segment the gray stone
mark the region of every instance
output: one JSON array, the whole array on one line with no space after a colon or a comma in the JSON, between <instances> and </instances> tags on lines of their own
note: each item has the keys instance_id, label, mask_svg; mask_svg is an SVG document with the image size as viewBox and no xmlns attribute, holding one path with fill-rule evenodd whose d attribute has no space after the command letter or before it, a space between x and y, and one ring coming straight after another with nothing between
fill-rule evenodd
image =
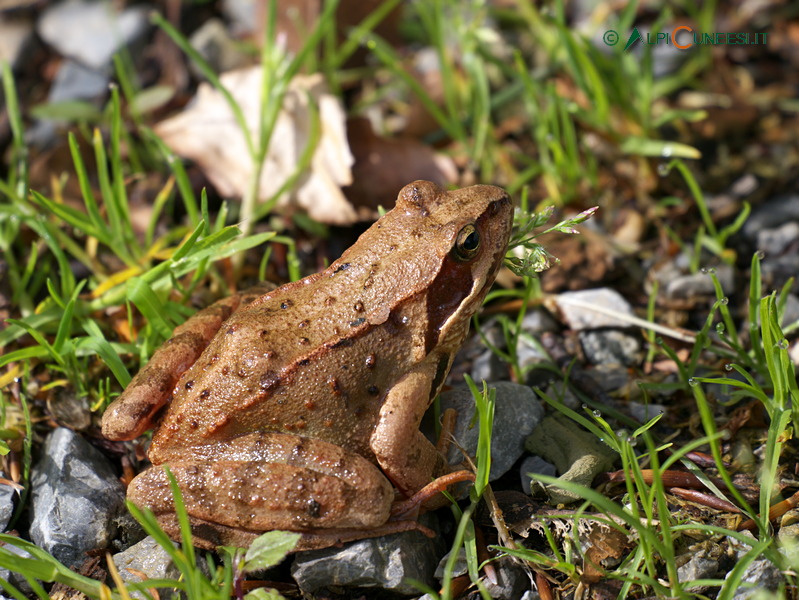
<instances>
[{"instance_id":1,"label":"gray stone","mask_svg":"<svg viewBox=\"0 0 799 600\"><path fill-rule=\"evenodd\" d=\"M542 364L551 362L550 358L544 349L537 343L533 340L521 337L517 346L517 360L524 374L532 369Z\"/></svg>"},{"instance_id":2,"label":"gray stone","mask_svg":"<svg viewBox=\"0 0 799 600\"><path fill-rule=\"evenodd\" d=\"M243 36L252 33L256 29L258 0L223 0L221 4L223 13L231 23L233 33L238 36Z\"/></svg>"},{"instance_id":3,"label":"gray stone","mask_svg":"<svg viewBox=\"0 0 799 600\"><path fill-rule=\"evenodd\" d=\"M531 587L531 580L522 568L514 564L509 559L501 559L494 562L497 583L492 582L487 576L483 581L490 598L497 600L515 600L520 597L523 592Z\"/></svg>"},{"instance_id":4,"label":"gray stone","mask_svg":"<svg viewBox=\"0 0 799 600\"><path fill-rule=\"evenodd\" d=\"M169 578L174 579L180 577L180 571L173 563L167 551L156 542L152 537L148 536L128 549L113 556L113 560L123 580L128 583L138 583L144 580L135 573L142 573L149 579ZM172 542L176 548L176 543Z\"/></svg>"},{"instance_id":5,"label":"gray stone","mask_svg":"<svg viewBox=\"0 0 799 600\"><path fill-rule=\"evenodd\" d=\"M789 221L776 228L762 230L757 233L757 249L765 253L767 257L781 255L788 249L799 242L799 222L793 221Z\"/></svg>"},{"instance_id":6,"label":"gray stone","mask_svg":"<svg viewBox=\"0 0 799 600\"><path fill-rule=\"evenodd\" d=\"M291 575L305 594L310 594L328 587L362 588L381 589L405 595L419 595L420 590L408 582L410 578L435 588L434 569L446 547L440 535L431 539L416 530L397 534L357 541L340 548L331 548L297 553L291 567ZM423 515L423 522L433 516Z\"/></svg>"},{"instance_id":7,"label":"gray stone","mask_svg":"<svg viewBox=\"0 0 799 600\"><path fill-rule=\"evenodd\" d=\"M48 96L48 102L55 103L76 100L90 100L105 96L108 90L109 76L103 72L92 68L88 68L73 60L64 60L61 65L55 77Z\"/></svg>"},{"instance_id":8,"label":"gray stone","mask_svg":"<svg viewBox=\"0 0 799 600\"><path fill-rule=\"evenodd\" d=\"M678 580L691 589L690 583L702 579L711 579L716 577L720 569L718 556L714 556L713 552L705 548L701 548L695 552L687 562L678 568Z\"/></svg>"},{"instance_id":9,"label":"gray stone","mask_svg":"<svg viewBox=\"0 0 799 600\"><path fill-rule=\"evenodd\" d=\"M549 332L557 332L559 329L558 325L552 317L548 313L543 310L531 310L527 312L522 320L521 326L522 330L534 336Z\"/></svg>"},{"instance_id":10,"label":"gray stone","mask_svg":"<svg viewBox=\"0 0 799 600\"><path fill-rule=\"evenodd\" d=\"M656 417L661 414L665 413L667 409L665 405L649 403L645 404L637 402L630 402L625 405L630 416L638 422L643 424Z\"/></svg>"},{"instance_id":11,"label":"gray stone","mask_svg":"<svg viewBox=\"0 0 799 600\"><path fill-rule=\"evenodd\" d=\"M691 299L697 297L714 295L715 289L710 271L707 270L678 276L665 283L664 292L669 299ZM734 288L734 271L729 265L720 265L712 268L718 278L724 293L731 293Z\"/></svg>"},{"instance_id":12,"label":"gray stone","mask_svg":"<svg viewBox=\"0 0 799 600\"><path fill-rule=\"evenodd\" d=\"M733 600L747 600L753 597L761 590L776 591L784 581L782 574L779 568L763 556L757 558L747 566L741 579L741 583L732 596ZM735 551L738 561L751 550L751 546L743 543L732 537L727 537L730 547ZM744 533L753 537L748 532ZM725 578L729 577L729 572Z\"/></svg>"},{"instance_id":13,"label":"gray stone","mask_svg":"<svg viewBox=\"0 0 799 600\"><path fill-rule=\"evenodd\" d=\"M519 468L521 481L521 486L523 491L528 494L532 494L531 484L533 480L531 479L530 474L539 474L554 477L557 475L557 468L551 463L538 456L529 456L524 458Z\"/></svg>"},{"instance_id":14,"label":"gray stone","mask_svg":"<svg viewBox=\"0 0 799 600\"><path fill-rule=\"evenodd\" d=\"M744 235L751 240L757 239L758 233L763 230L780 226L789 221L799 221L799 194L789 193L772 199L755 207L742 229Z\"/></svg>"},{"instance_id":15,"label":"gray stone","mask_svg":"<svg viewBox=\"0 0 799 600\"><path fill-rule=\"evenodd\" d=\"M68 1L50 4L43 12L37 24L37 30L42 39L64 56L72 58L91 68L100 69L109 66L113 53L139 36L148 28L147 8L140 6L128 8L121 12L117 11L113 2L89 2L82 0L66 0Z\"/></svg>"},{"instance_id":16,"label":"gray stone","mask_svg":"<svg viewBox=\"0 0 799 600\"><path fill-rule=\"evenodd\" d=\"M781 322L781 326L784 327L797 321L799 321L799 298L793 294L787 294L784 310Z\"/></svg>"},{"instance_id":17,"label":"gray stone","mask_svg":"<svg viewBox=\"0 0 799 600\"><path fill-rule=\"evenodd\" d=\"M496 390L496 398L494 420L494 431L503 433L492 436L490 481L495 480L508 471L524 452L524 440L537 426L545 413L535 393L528 387L508 382L498 382L488 385ZM479 432L479 422L470 428L476 406L471 392L465 387L459 387L441 394L440 399L441 412L453 407L459 415L453 434L459 444L473 457L476 451ZM452 444L448 457L450 464L455 465L464 460L460 451Z\"/></svg>"},{"instance_id":18,"label":"gray stone","mask_svg":"<svg viewBox=\"0 0 799 600\"><path fill-rule=\"evenodd\" d=\"M249 58L239 50L240 45L231 37L226 26L221 20L213 18L204 22L190 37L190 44L211 66L215 73L221 73L248 65ZM202 76L201 72L192 65L196 75Z\"/></svg>"},{"instance_id":19,"label":"gray stone","mask_svg":"<svg viewBox=\"0 0 799 600\"><path fill-rule=\"evenodd\" d=\"M10 485L0 484L0 532L4 532L7 528L14 511L15 501L17 494L16 490ZM0 477L6 478L6 474L0 471Z\"/></svg>"},{"instance_id":20,"label":"gray stone","mask_svg":"<svg viewBox=\"0 0 799 600\"><path fill-rule=\"evenodd\" d=\"M85 101L89 102L104 98L106 96L110 79L108 75L103 72L88 68L73 60L67 59L60 66L57 72L48 95L48 103L60 103L72 101ZM50 146L56 137L59 126L65 123L64 119L49 118L38 120L26 133L26 139L29 143L42 148Z\"/></svg>"},{"instance_id":21,"label":"gray stone","mask_svg":"<svg viewBox=\"0 0 799 600\"><path fill-rule=\"evenodd\" d=\"M490 350L485 350L472 361L470 375L475 382L499 380L507 378L508 374L508 364L503 361L496 353Z\"/></svg>"},{"instance_id":22,"label":"gray stone","mask_svg":"<svg viewBox=\"0 0 799 600\"><path fill-rule=\"evenodd\" d=\"M24 594L30 597L35 597L32 589L26 579L20 574L12 570L0 568L0 577L13 585ZM12 544L7 544L0 547L0 553L5 552L24 558L33 558L28 552Z\"/></svg>"},{"instance_id":23,"label":"gray stone","mask_svg":"<svg viewBox=\"0 0 799 600\"><path fill-rule=\"evenodd\" d=\"M31 482L33 515L30 532L33 541L69 567L83 563L86 551L107 547L114 536L113 520L124 510L125 491L106 458L77 434L65 428L58 428L50 434L43 445L42 456L32 470Z\"/></svg>"},{"instance_id":24,"label":"gray stone","mask_svg":"<svg viewBox=\"0 0 799 600\"><path fill-rule=\"evenodd\" d=\"M578 334L588 363L593 365L614 364L632 366L640 364L643 358L640 339L636 336L616 329L582 331Z\"/></svg>"},{"instance_id":25,"label":"gray stone","mask_svg":"<svg viewBox=\"0 0 799 600\"><path fill-rule=\"evenodd\" d=\"M630 376L629 371L624 365L617 363L603 362L596 365L588 371L593 381L600 386L601 390L608 393L616 392L630 383Z\"/></svg>"},{"instance_id":26,"label":"gray stone","mask_svg":"<svg viewBox=\"0 0 799 600\"><path fill-rule=\"evenodd\" d=\"M608 327L630 327L630 323L624 316L634 316L632 308L628 302L615 290L608 288L593 289L567 292L556 295L553 300L569 327L575 331Z\"/></svg>"},{"instance_id":27,"label":"gray stone","mask_svg":"<svg viewBox=\"0 0 799 600\"><path fill-rule=\"evenodd\" d=\"M458 552L458 554L452 569L451 576L453 577L459 577L468 573L468 565L467 563L465 550L462 546ZM448 551L441 559L438 564L434 574L435 578L440 582L444 579L445 571L452 552Z\"/></svg>"}]
</instances>

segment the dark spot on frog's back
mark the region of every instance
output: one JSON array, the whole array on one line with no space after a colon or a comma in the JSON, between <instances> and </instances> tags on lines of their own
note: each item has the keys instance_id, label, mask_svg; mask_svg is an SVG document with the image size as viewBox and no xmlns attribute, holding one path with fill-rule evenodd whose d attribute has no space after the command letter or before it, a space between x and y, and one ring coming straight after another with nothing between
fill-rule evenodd
<instances>
[{"instance_id":1,"label":"dark spot on frog's back","mask_svg":"<svg viewBox=\"0 0 799 600\"><path fill-rule=\"evenodd\" d=\"M342 338L330 345L330 349L344 348L353 345L354 341L352 338Z\"/></svg>"},{"instance_id":2,"label":"dark spot on frog's back","mask_svg":"<svg viewBox=\"0 0 799 600\"><path fill-rule=\"evenodd\" d=\"M317 518L321 516L321 504L314 499L309 499L307 507L307 513L309 517L313 518Z\"/></svg>"},{"instance_id":3,"label":"dark spot on frog's back","mask_svg":"<svg viewBox=\"0 0 799 600\"><path fill-rule=\"evenodd\" d=\"M357 318L349 323L350 327L357 327L364 323L367 320L364 318Z\"/></svg>"},{"instance_id":4,"label":"dark spot on frog's back","mask_svg":"<svg viewBox=\"0 0 799 600\"><path fill-rule=\"evenodd\" d=\"M207 389L202 390L199 395L199 398L204 400L210 397L211 393L210 389L206 388Z\"/></svg>"},{"instance_id":5,"label":"dark spot on frog's back","mask_svg":"<svg viewBox=\"0 0 799 600\"><path fill-rule=\"evenodd\" d=\"M341 385L337 378L331 375L327 378L326 382L330 388L334 396L340 396L342 393Z\"/></svg>"},{"instance_id":6,"label":"dark spot on frog's back","mask_svg":"<svg viewBox=\"0 0 799 600\"><path fill-rule=\"evenodd\" d=\"M351 264L349 263L342 263L333 271L332 275L334 275L342 271L344 271L350 268Z\"/></svg>"},{"instance_id":7,"label":"dark spot on frog's back","mask_svg":"<svg viewBox=\"0 0 799 600\"><path fill-rule=\"evenodd\" d=\"M261 377L259 384L261 390L265 392L271 392L278 388L280 384L280 378L278 374L274 371L266 371Z\"/></svg>"}]
</instances>

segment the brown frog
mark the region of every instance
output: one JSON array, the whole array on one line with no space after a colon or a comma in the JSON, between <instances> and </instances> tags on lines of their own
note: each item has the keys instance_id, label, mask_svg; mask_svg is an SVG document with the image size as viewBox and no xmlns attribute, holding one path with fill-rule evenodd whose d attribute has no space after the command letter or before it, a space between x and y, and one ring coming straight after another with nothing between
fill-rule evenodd
<instances>
[{"instance_id":1,"label":"brown frog","mask_svg":"<svg viewBox=\"0 0 799 600\"><path fill-rule=\"evenodd\" d=\"M450 470L443 456L418 430L422 416L439 391L468 330L470 319L493 283L509 242L513 210L509 196L500 188L481 185L448 192L429 182L417 181L401 189L395 208L380 219L326 270L266 293L235 296L205 309L180 326L106 412L102 424L104 436L116 440L132 439L156 426L148 456L154 466L139 474L129 486L128 496L135 504L151 508L170 535L179 536L168 480L161 465L168 465L180 485L196 544L207 548L222 544L246 546L259 534L276 528L304 533L298 549L319 548L350 540L419 527L414 520L391 519L396 490L407 499ZM424 506L433 506L443 498L438 494Z\"/></svg>"}]
</instances>

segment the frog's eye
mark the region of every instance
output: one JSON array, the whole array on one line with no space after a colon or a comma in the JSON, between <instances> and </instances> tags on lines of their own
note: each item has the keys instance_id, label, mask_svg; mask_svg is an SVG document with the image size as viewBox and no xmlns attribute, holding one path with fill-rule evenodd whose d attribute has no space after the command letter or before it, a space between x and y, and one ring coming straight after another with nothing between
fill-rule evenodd
<instances>
[{"instance_id":1,"label":"frog's eye","mask_svg":"<svg viewBox=\"0 0 799 600\"><path fill-rule=\"evenodd\" d=\"M454 249L458 258L462 260L468 260L475 256L480 246L480 236L478 231L472 223L463 227L458 233Z\"/></svg>"}]
</instances>

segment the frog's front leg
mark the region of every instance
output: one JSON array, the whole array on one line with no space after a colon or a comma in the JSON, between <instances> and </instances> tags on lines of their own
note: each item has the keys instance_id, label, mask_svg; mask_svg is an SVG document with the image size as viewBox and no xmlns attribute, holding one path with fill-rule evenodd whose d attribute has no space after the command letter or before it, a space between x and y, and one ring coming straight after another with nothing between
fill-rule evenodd
<instances>
[{"instance_id":1,"label":"frog's front leg","mask_svg":"<svg viewBox=\"0 0 799 600\"><path fill-rule=\"evenodd\" d=\"M322 547L345 541L416 527L407 522L387 524L394 495L392 486L376 466L361 456L324 441L283 433L256 432L240 436L229 441L188 448L178 447L164 449L163 458L178 482L192 525L196 543L204 547L233 544L248 545L256 535L269 530L279 529L306 532L308 539L303 547ZM162 466L154 466L137 476L128 488L128 498L137 505L149 507L173 537L178 537L173 500L167 477Z\"/></svg>"},{"instance_id":2,"label":"frog's front leg","mask_svg":"<svg viewBox=\"0 0 799 600\"><path fill-rule=\"evenodd\" d=\"M140 370L125 390L107 409L102 418L102 432L106 438L114 440L128 440L136 438L152 427L153 417L168 400L180 376L194 363L227 318L241 306L245 305L274 287L266 284L223 299L200 311L174 330L173 335L153 355L147 365Z\"/></svg>"},{"instance_id":3,"label":"frog's front leg","mask_svg":"<svg viewBox=\"0 0 799 600\"><path fill-rule=\"evenodd\" d=\"M418 427L426 410L437 373L443 371L439 364L448 358L444 357L439 361L426 361L404 376L389 392L381 408L379 419L370 441L371 447L381 467L392 482L407 498L412 496L436 479L450 472L447 460L421 432ZM437 500L423 502L427 508L435 508L443 504L443 497L439 495Z\"/></svg>"}]
</instances>

